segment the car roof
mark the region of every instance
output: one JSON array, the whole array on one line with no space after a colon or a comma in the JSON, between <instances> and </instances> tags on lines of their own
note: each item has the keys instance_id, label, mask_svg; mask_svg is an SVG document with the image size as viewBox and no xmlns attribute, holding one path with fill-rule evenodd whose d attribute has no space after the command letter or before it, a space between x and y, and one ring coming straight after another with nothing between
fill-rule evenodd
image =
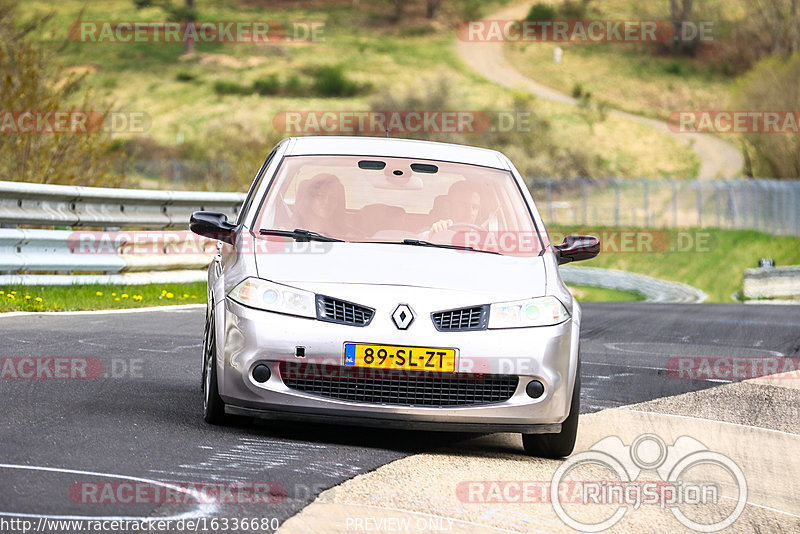
<instances>
[{"instance_id":1,"label":"car roof","mask_svg":"<svg viewBox=\"0 0 800 534\"><path fill-rule=\"evenodd\" d=\"M463 163L508 170L507 158L499 152L493 150L463 145L406 139L351 136L307 136L289 138L285 140L288 144L285 156L306 155L352 155L378 157L400 157Z\"/></svg>"}]
</instances>

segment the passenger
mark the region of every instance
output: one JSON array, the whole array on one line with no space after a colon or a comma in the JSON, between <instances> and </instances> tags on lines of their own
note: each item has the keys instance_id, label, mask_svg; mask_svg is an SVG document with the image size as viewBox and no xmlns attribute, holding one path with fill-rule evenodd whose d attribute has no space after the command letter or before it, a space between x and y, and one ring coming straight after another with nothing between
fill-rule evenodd
<instances>
[{"instance_id":1,"label":"passenger","mask_svg":"<svg viewBox=\"0 0 800 534\"><path fill-rule=\"evenodd\" d=\"M299 186L295 204L295 211L293 219L293 229L303 229L320 233L331 237L344 238L352 233L352 229L345 221L346 212L345 195L345 189L338 177L329 173L320 173L307 180L303 181Z\"/></svg>"}]
</instances>

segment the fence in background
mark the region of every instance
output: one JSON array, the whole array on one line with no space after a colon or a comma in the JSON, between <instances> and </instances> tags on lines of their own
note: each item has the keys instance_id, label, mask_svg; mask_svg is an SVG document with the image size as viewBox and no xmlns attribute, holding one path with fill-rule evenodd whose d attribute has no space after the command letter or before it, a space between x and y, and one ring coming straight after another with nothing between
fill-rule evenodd
<instances>
[{"instance_id":1,"label":"fence in background","mask_svg":"<svg viewBox=\"0 0 800 534\"><path fill-rule=\"evenodd\" d=\"M643 179L566 179L533 178L526 180L542 216L547 224L622 227L711 227L727 229L750 229L772 234L800 236L800 180L756 180L750 179L701 181L695 180Z\"/></svg>"},{"instance_id":2,"label":"fence in background","mask_svg":"<svg viewBox=\"0 0 800 534\"><path fill-rule=\"evenodd\" d=\"M221 211L232 217L237 214L244 199L241 193L140 190L50 185L0 181L0 283L74 283L101 276L153 281L157 271L160 277L178 276L178 270L198 279L197 269L207 264L211 257L207 251L181 257L171 254L169 246L144 256L126 255L124 242L116 254L99 255L77 254L69 240L72 228L133 229L155 230L186 229L190 214L197 210ZM629 227L713 227L731 229L751 229L773 234L800 236L800 181L764 180L731 180L723 181L610 179L529 179L528 183L541 214L549 225ZM52 229L30 229L17 226L46 226ZM96 273L91 275L60 274L73 272ZM179 244L186 234L170 242Z\"/></svg>"}]
</instances>

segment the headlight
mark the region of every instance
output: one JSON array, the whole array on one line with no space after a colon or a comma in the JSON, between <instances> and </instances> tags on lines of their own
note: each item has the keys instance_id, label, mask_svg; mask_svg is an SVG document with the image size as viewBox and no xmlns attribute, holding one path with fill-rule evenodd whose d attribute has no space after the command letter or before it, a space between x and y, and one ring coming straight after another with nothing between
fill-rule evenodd
<instances>
[{"instance_id":1,"label":"headlight","mask_svg":"<svg viewBox=\"0 0 800 534\"><path fill-rule=\"evenodd\" d=\"M243 305L264 310L287 314L316 318L316 298L314 293L307 291L275 283L258 278L250 277L238 284L228 295L231 299Z\"/></svg>"},{"instance_id":2,"label":"headlight","mask_svg":"<svg viewBox=\"0 0 800 534\"><path fill-rule=\"evenodd\" d=\"M563 322L569 318L569 314L563 305L556 297L548 296L530 299L491 304L488 329L546 326L555 325Z\"/></svg>"}]
</instances>

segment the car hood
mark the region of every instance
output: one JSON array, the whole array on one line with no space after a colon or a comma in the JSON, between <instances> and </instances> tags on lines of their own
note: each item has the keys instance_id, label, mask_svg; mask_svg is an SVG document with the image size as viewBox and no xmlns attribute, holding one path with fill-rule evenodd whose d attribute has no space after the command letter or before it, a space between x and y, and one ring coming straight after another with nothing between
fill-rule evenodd
<instances>
[{"instance_id":1,"label":"car hood","mask_svg":"<svg viewBox=\"0 0 800 534\"><path fill-rule=\"evenodd\" d=\"M542 257L516 257L485 253L396 244L360 243L329 243L313 242L299 251L256 254L258 277L315 291L337 284L354 284L370 286L405 286L457 292L484 297L488 302L544 295L546 286L546 272Z\"/></svg>"}]
</instances>

